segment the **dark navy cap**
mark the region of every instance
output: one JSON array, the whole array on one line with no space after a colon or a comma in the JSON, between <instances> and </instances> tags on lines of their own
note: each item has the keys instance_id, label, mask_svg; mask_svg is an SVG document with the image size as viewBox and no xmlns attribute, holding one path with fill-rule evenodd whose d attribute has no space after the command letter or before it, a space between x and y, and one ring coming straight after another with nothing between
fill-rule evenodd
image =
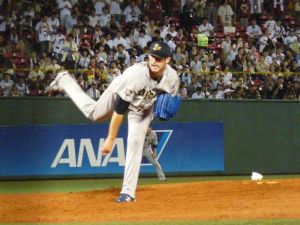
<instances>
[{"instance_id":1,"label":"dark navy cap","mask_svg":"<svg viewBox=\"0 0 300 225\"><path fill-rule=\"evenodd\" d=\"M152 55L159 58L166 58L171 56L171 52L172 52L168 44L162 41L156 41L158 42L154 42L150 45L148 53L151 55Z\"/></svg>"}]
</instances>

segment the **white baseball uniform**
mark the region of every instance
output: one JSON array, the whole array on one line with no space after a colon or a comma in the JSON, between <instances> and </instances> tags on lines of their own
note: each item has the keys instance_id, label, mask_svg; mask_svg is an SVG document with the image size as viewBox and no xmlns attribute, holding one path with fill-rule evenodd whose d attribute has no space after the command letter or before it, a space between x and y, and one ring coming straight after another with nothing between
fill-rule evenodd
<instances>
[{"instance_id":1,"label":"white baseball uniform","mask_svg":"<svg viewBox=\"0 0 300 225\"><path fill-rule=\"evenodd\" d=\"M158 142L156 133L153 131L152 130L149 134L147 133L146 135L144 144L143 149L143 156L144 156L152 163L156 170L158 177L160 180L164 180L166 179L162 169L153 151L154 151L153 146L157 146Z\"/></svg>"},{"instance_id":2,"label":"white baseball uniform","mask_svg":"<svg viewBox=\"0 0 300 225\"><path fill-rule=\"evenodd\" d=\"M62 76L58 81L58 85L60 89L64 90L75 104L86 117L94 121L99 121L107 119L113 114L115 102L117 94L124 100L130 102L128 113L128 125L127 150L124 177L121 193L129 195L134 198L137 185L142 155L144 141L147 130L152 119L152 107L156 98L156 94L162 91L175 95L178 91L179 85L179 79L176 71L167 64L161 79L159 82L150 78L147 62L141 62L127 68L122 75L116 77L102 95L98 101L96 101L91 98L81 89L76 80L69 75Z\"/></svg>"}]
</instances>

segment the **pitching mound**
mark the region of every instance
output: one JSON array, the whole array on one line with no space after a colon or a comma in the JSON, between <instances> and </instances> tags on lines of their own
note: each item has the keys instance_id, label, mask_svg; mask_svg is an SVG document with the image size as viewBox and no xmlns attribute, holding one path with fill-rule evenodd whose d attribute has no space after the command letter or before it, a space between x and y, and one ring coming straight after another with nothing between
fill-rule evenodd
<instances>
[{"instance_id":1,"label":"pitching mound","mask_svg":"<svg viewBox=\"0 0 300 225\"><path fill-rule=\"evenodd\" d=\"M282 180L272 180L260 182L244 181L223 181L199 182L175 184L168 184L141 186L137 192L137 202L120 204L114 202L119 193L119 189L112 189L104 191L94 191L74 193L15 194L10 194L0 195L0 222L93 222L116 221L137 221L190 220L246 219L263 218L300 218L300 179L286 179Z\"/></svg>"}]
</instances>

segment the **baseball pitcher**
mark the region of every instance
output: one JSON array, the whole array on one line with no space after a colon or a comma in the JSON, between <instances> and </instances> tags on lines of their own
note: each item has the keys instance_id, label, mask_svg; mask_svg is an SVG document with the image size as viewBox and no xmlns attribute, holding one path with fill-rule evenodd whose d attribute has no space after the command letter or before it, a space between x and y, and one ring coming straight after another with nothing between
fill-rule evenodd
<instances>
[{"instance_id":1,"label":"baseball pitcher","mask_svg":"<svg viewBox=\"0 0 300 225\"><path fill-rule=\"evenodd\" d=\"M98 101L93 100L84 92L73 77L66 71L60 72L50 86L51 90L57 90L65 92L84 115L93 121L101 121L110 118L109 130L107 136L101 149L102 154L110 154L114 146L114 142L124 118L125 113L127 113L128 121L127 151L122 189L120 195L116 201L119 202L129 202L135 200L135 195L142 156L144 139L153 114L153 103L158 99L155 109L154 114L163 119L168 119L174 116L179 106L177 95L179 86L179 79L176 71L168 65L171 59L171 50L165 42L158 41L151 44L149 51L149 61L135 64L127 68L122 75L116 77L104 92Z\"/></svg>"}]
</instances>

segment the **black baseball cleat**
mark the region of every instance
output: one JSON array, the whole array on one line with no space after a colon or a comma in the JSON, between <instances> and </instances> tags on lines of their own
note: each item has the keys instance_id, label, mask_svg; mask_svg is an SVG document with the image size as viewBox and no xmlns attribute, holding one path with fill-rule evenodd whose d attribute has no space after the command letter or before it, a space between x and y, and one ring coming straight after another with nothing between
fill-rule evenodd
<instances>
[{"instance_id":1,"label":"black baseball cleat","mask_svg":"<svg viewBox=\"0 0 300 225\"><path fill-rule=\"evenodd\" d=\"M118 198L117 198L116 202L119 203L130 202L134 202L135 200L136 199L127 194L122 194L122 192Z\"/></svg>"}]
</instances>

